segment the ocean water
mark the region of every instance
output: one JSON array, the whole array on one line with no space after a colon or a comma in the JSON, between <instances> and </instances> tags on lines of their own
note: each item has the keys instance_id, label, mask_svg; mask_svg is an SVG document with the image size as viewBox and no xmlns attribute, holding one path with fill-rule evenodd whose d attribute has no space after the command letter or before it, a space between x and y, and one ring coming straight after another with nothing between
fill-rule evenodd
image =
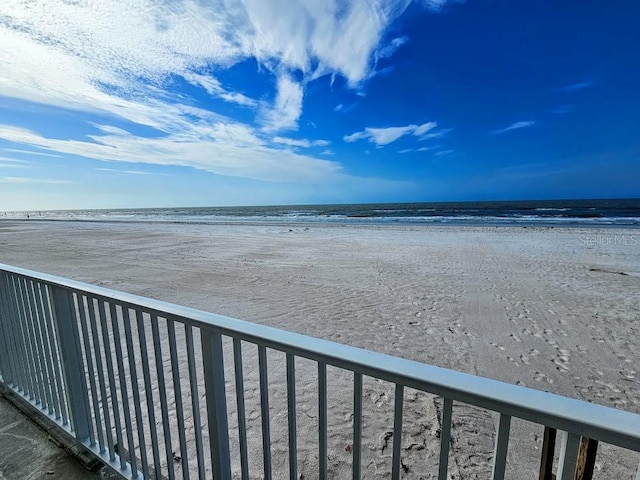
<instances>
[{"instance_id":1,"label":"ocean water","mask_svg":"<svg viewBox=\"0 0 640 480\"><path fill-rule=\"evenodd\" d=\"M135 222L200 223L206 224L233 223L288 224L294 223L371 224L375 225L394 224L412 225L429 224L476 225L606 226L640 226L640 199L617 199L611 200L497 201L493 202L459 202L315 205L263 206L133 209L9 212L0 213L0 219Z\"/></svg>"}]
</instances>

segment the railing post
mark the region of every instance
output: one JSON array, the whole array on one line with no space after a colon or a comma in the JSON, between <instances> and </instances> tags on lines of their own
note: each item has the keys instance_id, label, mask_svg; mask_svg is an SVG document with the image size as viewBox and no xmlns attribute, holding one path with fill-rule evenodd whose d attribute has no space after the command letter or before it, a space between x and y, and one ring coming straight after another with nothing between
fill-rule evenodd
<instances>
[{"instance_id":1,"label":"railing post","mask_svg":"<svg viewBox=\"0 0 640 480\"><path fill-rule=\"evenodd\" d=\"M213 476L214 480L231 480L231 474L229 440L226 400L222 339L221 334L201 328L201 335L205 389L208 418L209 436Z\"/></svg>"},{"instance_id":2,"label":"railing post","mask_svg":"<svg viewBox=\"0 0 640 480\"><path fill-rule=\"evenodd\" d=\"M560 452L556 476L557 480L574 480L576 470L577 458L581 437L575 433L563 432L562 436Z\"/></svg>"},{"instance_id":3,"label":"railing post","mask_svg":"<svg viewBox=\"0 0 640 480\"><path fill-rule=\"evenodd\" d=\"M8 306L5 299L4 292L5 288L4 283L4 273L0 272L0 354L0 374L3 378L3 382L7 385L13 384L14 380L11 365L10 353L8 344L10 336L9 333L9 321Z\"/></svg>"},{"instance_id":4,"label":"railing post","mask_svg":"<svg viewBox=\"0 0 640 480\"><path fill-rule=\"evenodd\" d=\"M88 397L78 327L71 292L65 289L53 286L51 287L54 319L58 335L60 353L69 405L70 415L76 439L81 442L87 442L90 437L91 419L88 404Z\"/></svg>"}]
</instances>

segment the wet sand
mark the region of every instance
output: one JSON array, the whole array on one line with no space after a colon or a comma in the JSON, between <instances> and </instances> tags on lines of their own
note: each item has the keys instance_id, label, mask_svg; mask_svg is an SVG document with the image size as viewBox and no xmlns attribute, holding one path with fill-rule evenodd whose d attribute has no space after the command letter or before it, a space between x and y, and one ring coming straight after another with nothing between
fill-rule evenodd
<instances>
[{"instance_id":1,"label":"wet sand","mask_svg":"<svg viewBox=\"0 0 640 480\"><path fill-rule=\"evenodd\" d=\"M368 349L640 413L640 384L637 377L640 352L640 230L627 229L587 229L500 227L403 227L120 224L106 223L0 221L0 262L19 266ZM437 473L438 436L440 399L417 392L407 391L403 437L403 478L430 478ZM455 404L451 469L452 478L485 478L491 470L495 417L486 411ZM393 415L393 386L367 378L364 388L363 474L368 478L387 478L390 472L391 442L388 435ZM329 368L329 463L333 479L350 477L352 376ZM270 370L274 472L287 472L286 399L283 355L273 352L269 355ZM514 419L508 458L507 479L536 478L543 430ZM299 436L299 469L305 479L317 478L317 445L303 438L315 439L315 377L298 391ZM255 354L247 353L247 414L251 430L250 449L255 453L250 472L257 477L261 469L259 407ZM637 467L637 456L602 448L596 467L596 478L630 478ZM298 380L315 374L314 366L299 361Z\"/></svg>"}]
</instances>

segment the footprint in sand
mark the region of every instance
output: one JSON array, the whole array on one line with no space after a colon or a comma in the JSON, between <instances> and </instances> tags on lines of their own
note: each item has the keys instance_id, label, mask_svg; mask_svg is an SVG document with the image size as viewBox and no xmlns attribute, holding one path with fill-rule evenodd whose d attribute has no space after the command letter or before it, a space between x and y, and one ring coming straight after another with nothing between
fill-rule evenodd
<instances>
[{"instance_id":1,"label":"footprint in sand","mask_svg":"<svg viewBox=\"0 0 640 480\"><path fill-rule=\"evenodd\" d=\"M530 364L529 357L523 354L521 355L520 356L520 360L521 360L523 364L528 365Z\"/></svg>"},{"instance_id":2,"label":"footprint in sand","mask_svg":"<svg viewBox=\"0 0 640 480\"><path fill-rule=\"evenodd\" d=\"M523 342L522 341L519 337L514 334L510 334L510 337L515 341L519 343Z\"/></svg>"},{"instance_id":3,"label":"footprint in sand","mask_svg":"<svg viewBox=\"0 0 640 480\"><path fill-rule=\"evenodd\" d=\"M626 381L627 380L634 380L636 377L637 371L628 369L630 370L624 369L626 370L621 370L620 373Z\"/></svg>"},{"instance_id":4,"label":"footprint in sand","mask_svg":"<svg viewBox=\"0 0 640 480\"><path fill-rule=\"evenodd\" d=\"M560 358L553 358L552 361L556 367L557 370L566 373L570 372L570 371L565 362Z\"/></svg>"},{"instance_id":5,"label":"footprint in sand","mask_svg":"<svg viewBox=\"0 0 640 480\"><path fill-rule=\"evenodd\" d=\"M540 372L536 371L534 375L534 380L538 382L543 381L545 381L550 384L553 384L553 379L550 378L544 374Z\"/></svg>"}]
</instances>

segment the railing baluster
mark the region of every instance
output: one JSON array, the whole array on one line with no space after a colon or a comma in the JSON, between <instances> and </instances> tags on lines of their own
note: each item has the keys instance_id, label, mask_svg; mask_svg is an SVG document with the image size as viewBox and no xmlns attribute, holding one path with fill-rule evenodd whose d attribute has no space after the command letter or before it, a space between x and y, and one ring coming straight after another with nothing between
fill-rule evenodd
<instances>
[{"instance_id":1,"label":"railing baluster","mask_svg":"<svg viewBox=\"0 0 640 480\"><path fill-rule=\"evenodd\" d=\"M174 470L170 428L168 414L168 408L166 394L166 386L165 382L163 361L161 343L159 332L158 319L157 315L152 314L151 319L152 335L154 347L154 352L157 380L158 378L158 388L161 406L161 410L163 433L169 480L175 479L175 470Z\"/></svg>"},{"instance_id":2,"label":"railing baluster","mask_svg":"<svg viewBox=\"0 0 640 480\"><path fill-rule=\"evenodd\" d=\"M42 335L45 359L45 365L47 380L45 387L48 388L48 396L49 400L48 414L52 415L56 407L58 401L55 386L55 380L53 364L53 358L51 346L51 337L47 327L46 312L42 297L42 285L38 282L34 284L34 299L38 313L39 324Z\"/></svg>"},{"instance_id":3,"label":"railing baluster","mask_svg":"<svg viewBox=\"0 0 640 480\"><path fill-rule=\"evenodd\" d=\"M35 337L29 306L28 295L26 287L27 281L25 278L20 277L18 280L18 287L20 299L21 309L23 312L23 321L25 328L25 332L28 339L30 363L31 363L31 375L33 387L34 398L36 404L41 404L42 399L41 384L39 377L39 367L37 357L38 357L35 342Z\"/></svg>"},{"instance_id":4,"label":"railing baluster","mask_svg":"<svg viewBox=\"0 0 640 480\"><path fill-rule=\"evenodd\" d=\"M22 292L21 281L20 277L13 277L13 289L16 300L17 316L22 334L27 378L28 398L36 403L39 402L38 388L36 380L36 372L34 360L34 355L32 351L32 339L27 318L26 310L24 306L24 293Z\"/></svg>"},{"instance_id":5,"label":"railing baluster","mask_svg":"<svg viewBox=\"0 0 640 480\"><path fill-rule=\"evenodd\" d=\"M320 480L327 479L328 471L327 461L328 457L327 450L327 368L326 363L318 362L318 423L319 445L319 476Z\"/></svg>"},{"instance_id":6,"label":"railing baluster","mask_svg":"<svg viewBox=\"0 0 640 480\"><path fill-rule=\"evenodd\" d=\"M11 292L11 279L9 273L3 277L3 292L5 296L7 313L10 327L12 341L16 368L15 370L17 391L22 392L26 394L26 386L27 382L24 357L25 352L22 346L22 338L16 306L15 300Z\"/></svg>"},{"instance_id":7,"label":"railing baluster","mask_svg":"<svg viewBox=\"0 0 640 480\"><path fill-rule=\"evenodd\" d=\"M184 480L189 479L188 459L188 455L185 434L185 427L183 405L179 369L177 354L175 326L173 320L167 318L167 326L169 341L172 374L178 426L178 431L179 437L181 462Z\"/></svg>"},{"instance_id":8,"label":"railing baluster","mask_svg":"<svg viewBox=\"0 0 640 480\"><path fill-rule=\"evenodd\" d=\"M451 438L451 431L452 411L453 401L449 398L443 398L443 406L440 433L440 446L439 467L438 480L447 480L449 453Z\"/></svg>"},{"instance_id":9,"label":"railing baluster","mask_svg":"<svg viewBox=\"0 0 640 480\"><path fill-rule=\"evenodd\" d=\"M233 338L234 366L236 390L236 401L238 421L240 455L241 465L241 476L242 480L249 480L247 439L246 424L245 399L243 371L243 364L241 340L237 338Z\"/></svg>"},{"instance_id":10,"label":"railing baluster","mask_svg":"<svg viewBox=\"0 0 640 480\"><path fill-rule=\"evenodd\" d=\"M95 357L99 388L100 388L100 401L102 408L105 425L105 438L111 461L115 461L115 454L111 421L109 412L107 411L108 401L106 389L106 385L99 338L99 334L96 319L96 304L93 298L87 297L87 304L91 329L92 349ZM104 446L101 446L101 453L104 452Z\"/></svg>"},{"instance_id":11,"label":"railing baluster","mask_svg":"<svg viewBox=\"0 0 640 480\"><path fill-rule=\"evenodd\" d=\"M123 441L120 417L120 410L118 406L118 400L116 386L116 382L111 351L111 343L107 325L107 317L105 307L106 302L102 300L98 300L98 318L101 328L103 348L107 370L107 374L111 401L110 403L113 409L113 416L116 434L116 444L111 445L115 454L117 445L118 449L123 446ZM126 468L124 456L118 453L121 470ZM114 456L111 452L111 459L114 460Z\"/></svg>"},{"instance_id":12,"label":"railing baluster","mask_svg":"<svg viewBox=\"0 0 640 480\"><path fill-rule=\"evenodd\" d=\"M11 316L13 320L15 336L17 344L18 361L20 366L21 380L20 391L29 399L33 398L30 392L30 376L27 349L25 340L23 324L19 308L19 302L15 287L15 276L11 275L7 277L7 294L9 297L9 304L11 311Z\"/></svg>"},{"instance_id":13,"label":"railing baluster","mask_svg":"<svg viewBox=\"0 0 640 480\"><path fill-rule=\"evenodd\" d=\"M354 372L354 402L353 425L353 442L352 453L353 457L352 464L352 476L353 480L360 480L361 476L362 433L362 400L363 378L361 373Z\"/></svg>"},{"instance_id":14,"label":"railing baluster","mask_svg":"<svg viewBox=\"0 0 640 480\"><path fill-rule=\"evenodd\" d=\"M402 425L403 415L404 385L396 384L395 390L394 407L394 419L393 442L392 474L392 480L400 480L401 455Z\"/></svg>"},{"instance_id":15,"label":"railing baluster","mask_svg":"<svg viewBox=\"0 0 640 480\"><path fill-rule=\"evenodd\" d=\"M66 401L64 393L64 384L62 370L62 362L59 356L59 333L54 320L53 305L53 298L52 287L44 285L41 291L44 306L45 316L51 344L52 362L52 366L55 378L57 399L56 412L56 420L62 419L63 425L67 424L67 412Z\"/></svg>"},{"instance_id":16,"label":"railing baluster","mask_svg":"<svg viewBox=\"0 0 640 480\"><path fill-rule=\"evenodd\" d=\"M46 407L46 396L44 374L44 369L43 356L41 353L41 345L39 341L39 337L37 325L37 320L35 316L35 311L33 307L33 300L30 289L30 285L31 281L26 278L22 278L22 296L24 304L26 320L28 326L31 343L31 347L32 351L34 368L34 380L37 394L39 398L40 408L44 410Z\"/></svg>"},{"instance_id":17,"label":"railing baluster","mask_svg":"<svg viewBox=\"0 0 640 480\"><path fill-rule=\"evenodd\" d=\"M295 356L288 352L286 355L287 379L287 393L288 415L288 429L289 451L289 474L290 480L298 480L297 473L297 453L296 396Z\"/></svg>"},{"instance_id":18,"label":"railing baluster","mask_svg":"<svg viewBox=\"0 0 640 480\"><path fill-rule=\"evenodd\" d=\"M4 298L3 278L4 274L0 271L0 348L2 349L0 352L0 373L2 376L2 382L8 385L14 384L14 377L11 356L9 348L9 320L8 315L6 312L6 302Z\"/></svg>"},{"instance_id":19,"label":"railing baluster","mask_svg":"<svg viewBox=\"0 0 640 480\"><path fill-rule=\"evenodd\" d=\"M147 412L149 419L150 432L155 474L156 479L160 480L162 477L160 470L160 461L159 446L155 415L155 407L153 397L150 374L150 369L147 348L147 344L145 328L143 320L143 314L141 310L136 310L136 315L137 327L140 350L142 361L142 365L145 393L147 408Z\"/></svg>"},{"instance_id":20,"label":"railing baluster","mask_svg":"<svg viewBox=\"0 0 640 480\"><path fill-rule=\"evenodd\" d=\"M113 303L110 304L110 313L113 337L118 373L120 392L123 407L125 430L127 442L129 462L132 473L132 478L136 479L138 475L135 451L135 445L133 439L133 428L129 403L128 391L126 383L122 346L120 338L119 324L116 305ZM120 453L121 468L126 468L126 455ZM124 311L123 306L120 311Z\"/></svg>"},{"instance_id":21,"label":"railing baluster","mask_svg":"<svg viewBox=\"0 0 640 480\"><path fill-rule=\"evenodd\" d=\"M42 337L39 326L39 321L35 305L35 292L33 286L33 280L29 279L25 279L25 298L28 305L28 314L30 321L33 334L33 341L35 345L36 362L38 373L36 378L39 384L41 407L44 411L49 408L51 401L47 386L46 371L46 361L44 355L44 350Z\"/></svg>"},{"instance_id":22,"label":"railing baluster","mask_svg":"<svg viewBox=\"0 0 640 480\"><path fill-rule=\"evenodd\" d=\"M268 380L267 359L266 348L259 344L258 349L259 372L261 407L262 430L263 448L263 454L264 476L265 480L271 480L272 476L271 446L270 431L270 412L269 401Z\"/></svg>"},{"instance_id":23,"label":"railing baluster","mask_svg":"<svg viewBox=\"0 0 640 480\"><path fill-rule=\"evenodd\" d=\"M138 380L134 347L131 326L131 317L129 308L123 308L123 321L129 369L133 395L140 454L142 467L142 474L144 478L148 478L150 474L149 471L148 459L144 434L144 418L142 417L141 404ZM130 454L135 457L135 451Z\"/></svg>"},{"instance_id":24,"label":"railing baluster","mask_svg":"<svg viewBox=\"0 0 640 480\"><path fill-rule=\"evenodd\" d=\"M578 451L580 443L580 436L574 433L562 432L561 446L556 478L559 480L574 480Z\"/></svg>"},{"instance_id":25,"label":"railing baluster","mask_svg":"<svg viewBox=\"0 0 640 480\"><path fill-rule=\"evenodd\" d=\"M14 340L16 343L16 360L19 366L20 381L19 390L28 398L33 398L30 393L30 385L29 366L27 353L27 349L25 341L23 327L19 310L18 298L15 289L15 279L13 275L6 277L6 292L8 299L8 303L12 320Z\"/></svg>"},{"instance_id":26,"label":"railing baluster","mask_svg":"<svg viewBox=\"0 0 640 480\"><path fill-rule=\"evenodd\" d=\"M505 474L510 428L511 417L508 415L500 414L497 428L493 463L492 474L492 480L503 480Z\"/></svg>"},{"instance_id":27,"label":"railing baluster","mask_svg":"<svg viewBox=\"0 0 640 480\"><path fill-rule=\"evenodd\" d=\"M0 289L1 319L0 323L3 330L3 339L6 348L9 371L3 373L4 381L9 385L18 386L19 379L18 364L15 348L14 329L7 296L6 278L7 274L0 272Z\"/></svg>"},{"instance_id":28,"label":"railing baluster","mask_svg":"<svg viewBox=\"0 0 640 480\"><path fill-rule=\"evenodd\" d=\"M189 325L185 324L185 333L187 349L189 375L191 391L191 395L193 414L196 448L197 462L198 466L199 480L205 480L205 469L202 434L202 429L198 388L198 380L196 368L194 347L193 334L193 328Z\"/></svg>"},{"instance_id":29,"label":"railing baluster","mask_svg":"<svg viewBox=\"0 0 640 480\"><path fill-rule=\"evenodd\" d=\"M0 271L0 376L4 384L11 384L13 376L11 370L9 356L9 348L7 344L8 335L8 320L5 311L5 302L3 298L2 279L2 274Z\"/></svg>"},{"instance_id":30,"label":"railing baluster","mask_svg":"<svg viewBox=\"0 0 640 480\"><path fill-rule=\"evenodd\" d=\"M231 472L226 401L224 367L224 360L221 334L207 329L201 329L202 357L203 364L208 418L210 448L213 476L215 480L231 480Z\"/></svg>"},{"instance_id":31,"label":"railing baluster","mask_svg":"<svg viewBox=\"0 0 640 480\"><path fill-rule=\"evenodd\" d=\"M42 390L46 405L46 409L49 414L53 411L53 398L51 376L50 353L46 329L44 323L44 313L39 304L39 283L31 279L29 286L29 293L32 315L38 343L40 359L41 376L43 380Z\"/></svg>"},{"instance_id":32,"label":"railing baluster","mask_svg":"<svg viewBox=\"0 0 640 480\"><path fill-rule=\"evenodd\" d=\"M70 415L75 436L81 443L93 438L90 411L85 378L84 363L82 359L77 321L73 301L72 292L58 287L53 287L53 295L54 317L59 335L59 343L69 406Z\"/></svg>"},{"instance_id":33,"label":"railing baluster","mask_svg":"<svg viewBox=\"0 0 640 480\"><path fill-rule=\"evenodd\" d=\"M89 339L87 317L86 310L87 306L86 297L78 295L77 299L80 317L81 330L85 353L85 357L89 379L89 384L91 393L94 417L95 417L96 435L100 451L104 451L104 444L102 422L97 394L97 389L95 383L95 373L93 363L91 345Z\"/></svg>"}]
</instances>

